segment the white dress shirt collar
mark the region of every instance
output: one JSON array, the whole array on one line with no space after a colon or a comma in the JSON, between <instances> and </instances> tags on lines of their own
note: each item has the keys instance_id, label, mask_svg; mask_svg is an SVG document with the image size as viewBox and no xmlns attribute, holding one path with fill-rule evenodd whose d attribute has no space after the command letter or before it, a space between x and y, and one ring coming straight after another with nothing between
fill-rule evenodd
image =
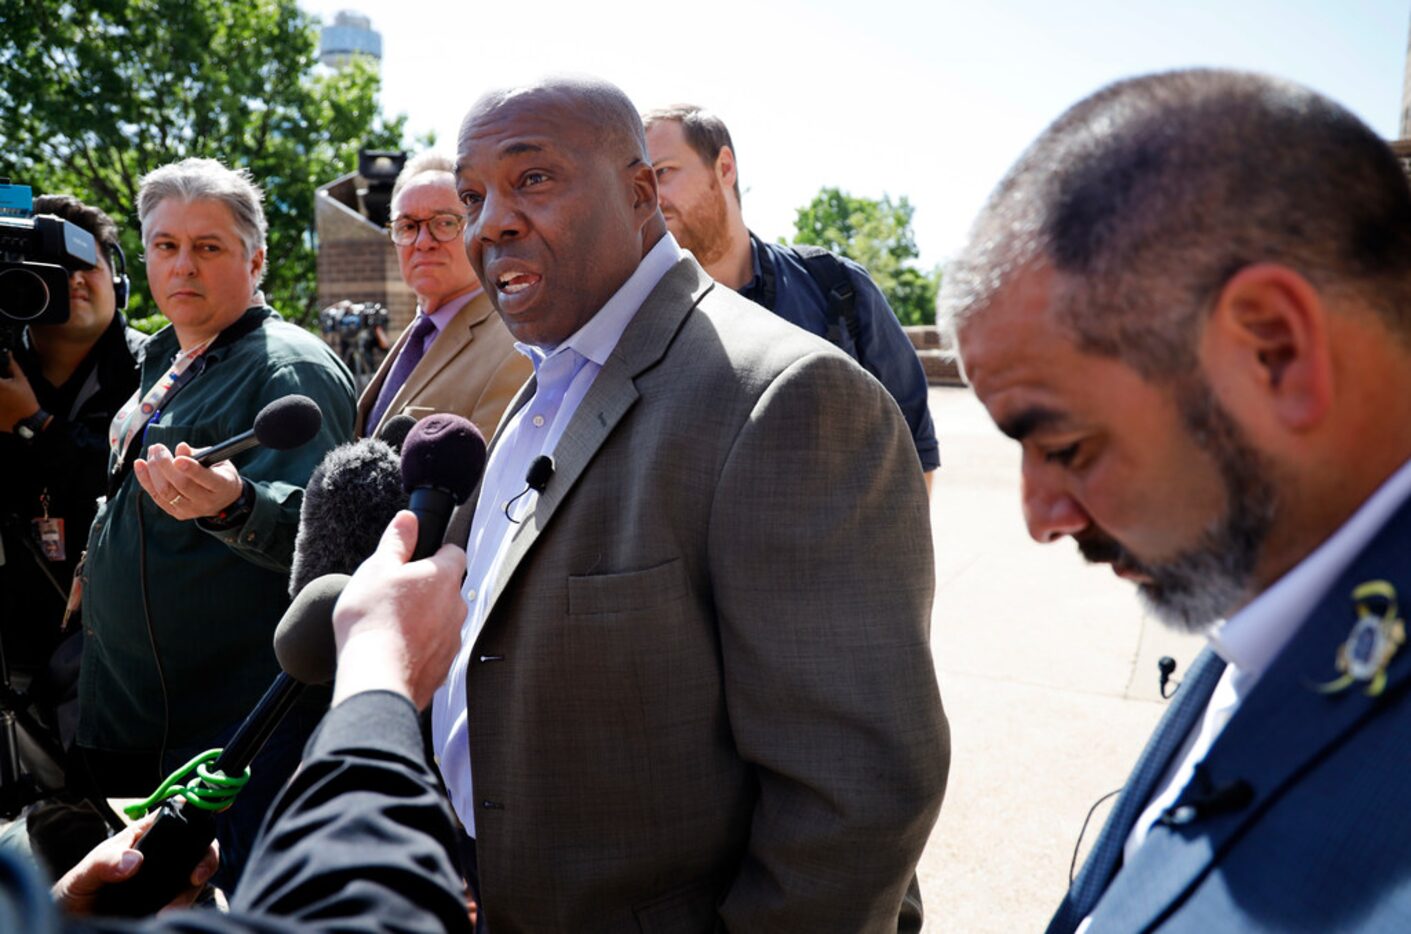
<instances>
[{"instance_id":1,"label":"white dress shirt collar","mask_svg":"<svg viewBox=\"0 0 1411 934\"><path fill-rule=\"evenodd\" d=\"M1245 692L1259 677L1297 631L1322 596L1411 494L1411 461L1407 461L1385 481L1343 525L1298 564L1227 621L1216 627L1209 635L1210 646L1237 672Z\"/></svg>"},{"instance_id":2,"label":"white dress shirt collar","mask_svg":"<svg viewBox=\"0 0 1411 934\"><path fill-rule=\"evenodd\" d=\"M536 372L543 360L553 353L569 348L601 367L606 363L622 334L650 293L665 275L684 255L672 235L668 232L647 253L632 274L595 315L564 341L556 346L540 346L517 342L515 346L533 361Z\"/></svg>"}]
</instances>

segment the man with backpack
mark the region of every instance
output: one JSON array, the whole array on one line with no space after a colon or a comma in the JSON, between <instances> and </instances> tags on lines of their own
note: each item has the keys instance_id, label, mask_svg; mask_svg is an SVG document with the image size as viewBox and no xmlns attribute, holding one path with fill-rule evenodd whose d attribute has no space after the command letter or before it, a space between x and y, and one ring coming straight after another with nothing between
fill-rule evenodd
<instances>
[{"instance_id":1,"label":"man with backpack","mask_svg":"<svg viewBox=\"0 0 1411 934\"><path fill-rule=\"evenodd\" d=\"M929 490L932 471L939 466L938 446L927 404L927 384L919 359L882 293L861 265L818 247L772 245L751 234L743 219L735 153L728 129L717 116L695 105L677 105L644 114L649 152L658 177L660 204L669 229L681 246L690 251L713 278L796 325L824 337L848 353L883 384L896 401L910 428Z\"/></svg>"}]
</instances>

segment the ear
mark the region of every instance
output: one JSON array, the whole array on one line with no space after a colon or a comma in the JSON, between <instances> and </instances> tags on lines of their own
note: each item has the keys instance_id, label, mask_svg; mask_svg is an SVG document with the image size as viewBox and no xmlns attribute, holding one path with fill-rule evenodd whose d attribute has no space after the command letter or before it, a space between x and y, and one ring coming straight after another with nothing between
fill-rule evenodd
<instances>
[{"instance_id":1,"label":"ear","mask_svg":"<svg viewBox=\"0 0 1411 934\"><path fill-rule=\"evenodd\" d=\"M260 281L260 276L263 269L266 255L266 250L263 247L254 253L250 260L250 270L252 281L252 286Z\"/></svg>"},{"instance_id":2,"label":"ear","mask_svg":"<svg viewBox=\"0 0 1411 934\"><path fill-rule=\"evenodd\" d=\"M1214 389L1232 409L1243 410L1247 417L1269 416L1286 430L1301 432L1316 428L1332 409L1333 371L1329 337L1328 310L1319 292L1301 275L1285 265L1262 263L1243 268L1225 283L1206 324L1201 344L1202 363Z\"/></svg>"},{"instance_id":3,"label":"ear","mask_svg":"<svg viewBox=\"0 0 1411 934\"><path fill-rule=\"evenodd\" d=\"M735 158L731 147L727 145L722 147L715 160L715 170L723 190L733 191L737 178L737 168Z\"/></svg>"},{"instance_id":4,"label":"ear","mask_svg":"<svg viewBox=\"0 0 1411 934\"><path fill-rule=\"evenodd\" d=\"M639 228L658 212L658 182L655 169L648 161L642 160L629 167L629 181L633 197L632 210Z\"/></svg>"}]
</instances>

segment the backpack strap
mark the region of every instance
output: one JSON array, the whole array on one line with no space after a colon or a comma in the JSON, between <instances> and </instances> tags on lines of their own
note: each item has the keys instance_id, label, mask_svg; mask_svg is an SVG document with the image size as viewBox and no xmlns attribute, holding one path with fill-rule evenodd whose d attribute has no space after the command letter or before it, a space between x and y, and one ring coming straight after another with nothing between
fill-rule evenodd
<instances>
[{"instance_id":1,"label":"backpack strap","mask_svg":"<svg viewBox=\"0 0 1411 934\"><path fill-rule=\"evenodd\" d=\"M846 267L838 256L822 247L813 245L793 245L792 250L824 293L828 303L827 312L828 325L827 340L841 347L840 321L845 325L854 345L854 355L860 352L860 323L856 308L856 294Z\"/></svg>"}]
</instances>

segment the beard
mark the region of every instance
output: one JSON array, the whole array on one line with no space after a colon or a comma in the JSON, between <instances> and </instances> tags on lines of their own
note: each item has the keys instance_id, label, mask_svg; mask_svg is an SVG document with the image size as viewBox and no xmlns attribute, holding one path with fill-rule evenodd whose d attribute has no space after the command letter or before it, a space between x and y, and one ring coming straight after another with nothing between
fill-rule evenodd
<instances>
[{"instance_id":1,"label":"beard","mask_svg":"<svg viewBox=\"0 0 1411 934\"><path fill-rule=\"evenodd\" d=\"M690 251L702 266L709 266L723 257L728 250L728 217L724 194L713 174L710 179L708 190L695 203L676 212L675 225L677 229L674 233L680 246Z\"/></svg>"},{"instance_id":2,"label":"beard","mask_svg":"<svg viewBox=\"0 0 1411 934\"><path fill-rule=\"evenodd\" d=\"M1164 624L1183 632L1200 633L1252 597L1252 575L1276 514L1276 494L1263 458L1248 442L1239 427L1215 399L1207 385L1202 382L1179 392L1177 401L1182 420L1196 442L1213 457L1226 493L1226 510L1209 523L1192 546L1162 561L1142 561L1115 539L1095 529L1078 541L1080 551L1087 561L1111 563L1118 570L1136 572L1147 579L1138 585L1138 593L1147 610Z\"/></svg>"}]
</instances>

